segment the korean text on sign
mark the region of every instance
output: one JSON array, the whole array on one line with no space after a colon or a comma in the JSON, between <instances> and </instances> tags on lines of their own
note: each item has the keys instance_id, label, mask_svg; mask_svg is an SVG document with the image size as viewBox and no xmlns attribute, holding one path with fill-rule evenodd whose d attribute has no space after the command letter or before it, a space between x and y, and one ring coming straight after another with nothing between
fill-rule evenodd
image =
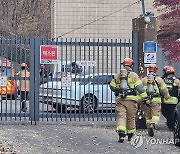
<instances>
[{"instance_id":1,"label":"korean text on sign","mask_svg":"<svg viewBox=\"0 0 180 154\"><path fill-rule=\"evenodd\" d=\"M43 64L53 64L57 63L58 59L58 50L57 46L49 45L41 45L40 48L40 63Z\"/></svg>"}]
</instances>

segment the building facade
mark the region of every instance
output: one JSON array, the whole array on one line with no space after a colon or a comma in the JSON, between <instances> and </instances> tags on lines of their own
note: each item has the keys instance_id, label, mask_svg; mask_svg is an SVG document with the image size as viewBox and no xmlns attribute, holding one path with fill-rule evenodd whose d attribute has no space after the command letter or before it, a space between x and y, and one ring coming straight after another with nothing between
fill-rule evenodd
<instances>
[{"instance_id":1,"label":"building facade","mask_svg":"<svg viewBox=\"0 0 180 154\"><path fill-rule=\"evenodd\" d=\"M52 0L52 13L51 17L52 21L51 28L51 34L52 38L60 37L69 38L113 38L117 39L119 38L124 39L128 39L132 37L132 19L138 17L142 14L142 4L136 0ZM145 0L145 6L146 12L153 12L157 16L156 8L153 8L153 0Z\"/></svg>"},{"instance_id":2,"label":"building facade","mask_svg":"<svg viewBox=\"0 0 180 154\"><path fill-rule=\"evenodd\" d=\"M132 19L139 17L142 13L142 4L136 0L52 0L51 7L51 37L60 39L61 38L71 38L82 39L106 39L121 39L123 40L128 39L132 39ZM112 68L110 66L107 71L108 73L114 66L116 64L113 63L115 59L119 61L117 65L118 67L115 71L119 70L120 62L124 57L129 56L123 53L130 53L132 49L123 48L117 49L115 52L117 53L115 57L107 56L107 55L111 55L110 51L102 53L102 48L99 49L99 53L95 55L91 54L85 56L85 49L77 47L76 52L77 56L76 60L96 60L98 55L100 60L99 62L99 67L95 72L100 68L100 72L103 72L103 67L107 67L103 61L108 61L105 59L109 59L109 65L112 65ZM165 62L164 57L160 51L158 54L158 60L159 74L162 75L162 69L167 63L175 66L176 70L178 65L170 64L170 62ZM155 16L159 15L157 11L153 6L153 0L145 0L145 8L146 12L152 12ZM75 57L74 52L74 47L70 54L70 47L66 51L65 48L67 47L63 47L61 53L64 51L68 54L67 58L64 53L62 60L75 60L71 57ZM159 31L158 35L162 35L162 31ZM104 58L104 53L106 53L106 58ZM157 29L160 24L161 20L158 24ZM78 53L81 49L82 53ZM122 54L119 52L124 50ZM114 53L114 47L112 51ZM88 48L86 52L90 49ZM179 72L177 74L179 77ZM92 53L91 51L88 53Z\"/></svg>"}]
</instances>

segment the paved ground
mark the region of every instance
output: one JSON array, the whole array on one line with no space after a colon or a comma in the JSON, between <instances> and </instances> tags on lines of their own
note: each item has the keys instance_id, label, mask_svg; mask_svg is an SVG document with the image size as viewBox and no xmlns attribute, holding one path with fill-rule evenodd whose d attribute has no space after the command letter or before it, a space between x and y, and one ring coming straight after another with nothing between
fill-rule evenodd
<instances>
[{"instance_id":1,"label":"paved ground","mask_svg":"<svg viewBox=\"0 0 180 154\"><path fill-rule=\"evenodd\" d=\"M166 127L163 120L162 120L155 135L154 139L148 137L146 131L142 130L137 130L137 136L142 134L143 138L143 142L134 144L132 145L130 142L126 141L122 144L117 142L118 136L114 130L115 122L51 122L40 122L35 125L31 125L28 123L13 123L1 122L0 129L0 151L7 151L3 153L20 154L56 154L54 153L63 154L113 154L129 154L133 153L142 154L148 153L146 154L159 154L163 153L166 154L170 153L175 154L180 154L180 148L176 147L172 144L164 142L165 143L159 142L158 145L156 140L163 141L159 139L172 139L172 132L169 132ZM139 143L139 148L134 147L133 145L138 146Z\"/></svg>"}]
</instances>

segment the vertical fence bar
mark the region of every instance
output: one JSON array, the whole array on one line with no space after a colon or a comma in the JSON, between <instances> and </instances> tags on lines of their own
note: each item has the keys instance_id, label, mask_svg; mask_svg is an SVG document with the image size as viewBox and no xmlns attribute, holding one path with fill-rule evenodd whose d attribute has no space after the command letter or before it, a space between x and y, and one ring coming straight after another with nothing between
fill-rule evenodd
<instances>
[{"instance_id":1,"label":"vertical fence bar","mask_svg":"<svg viewBox=\"0 0 180 154\"><path fill-rule=\"evenodd\" d=\"M71 66L70 66L72 69L72 38L70 38L70 62ZM70 114L69 112L70 120L71 122L72 118L71 120L72 113L72 100L71 102L72 95L72 91L70 91ZM75 65L75 71L76 69L76 63ZM70 75L72 75L72 70L71 73ZM76 75L76 70L75 73ZM75 86L75 88L76 88L76 87ZM75 95L76 95L76 94L75 93Z\"/></svg>"},{"instance_id":2,"label":"vertical fence bar","mask_svg":"<svg viewBox=\"0 0 180 154\"><path fill-rule=\"evenodd\" d=\"M77 106L76 102L77 104L77 94L76 96L77 91L76 84L78 83L75 82L75 103L74 107L75 105L74 112L74 121L76 121L76 116L77 108L76 104ZM75 55L75 64L77 60L77 52L76 54L77 50L77 41L75 37L75 51L74 49ZM76 72L75 74L75 81L76 81ZM81 78L81 77L79 73L79 78Z\"/></svg>"},{"instance_id":3,"label":"vertical fence bar","mask_svg":"<svg viewBox=\"0 0 180 154\"><path fill-rule=\"evenodd\" d=\"M117 64L118 60L117 62L118 56L117 51L118 53L117 48L118 50L117 43L117 38L115 41L115 73L117 73Z\"/></svg>"},{"instance_id":4,"label":"vertical fence bar","mask_svg":"<svg viewBox=\"0 0 180 154\"><path fill-rule=\"evenodd\" d=\"M6 38L5 44L4 57L6 60L6 65L5 63L6 67L5 69L7 70L5 72L7 73L5 74L8 78L7 72L8 70L7 66L7 62L8 58L7 59L8 55L8 39ZM7 108L8 104L7 97L8 97L7 93L6 94L6 100L5 113L5 118L7 121ZM6 92L7 92L7 86L6 86L5 90L6 88Z\"/></svg>"},{"instance_id":5,"label":"vertical fence bar","mask_svg":"<svg viewBox=\"0 0 180 154\"><path fill-rule=\"evenodd\" d=\"M66 50L65 55L66 58L65 59L65 74L66 72L65 76L67 77L67 66L68 52L68 40L66 37L65 49L66 47L65 52ZM67 99L66 99L65 110L65 121L67 121L67 103L68 103ZM66 98L67 98L67 87L65 88L66 90Z\"/></svg>"},{"instance_id":6,"label":"vertical fence bar","mask_svg":"<svg viewBox=\"0 0 180 154\"><path fill-rule=\"evenodd\" d=\"M22 55L19 45L18 47L18 38L16 38L17 43L16 41L17 51L19 54L20 60L19 58L20 64L21 66L22 62ZM19 76L19 89L23 88L22 87L21 88L22 84L21 80L23 80L21 77L22 70L21 68L19 74L18 72ZM22 113L21 115L22 111L21 110L22 106L21 99L22 92L20 89L20 122L22 117L21 118ZM19 42L20 44L21 42L22 41Z\"/></svg>"},{"instance_id":7,"label":"vertical fence bar","mask_svg":"<svg viewBox=\"0 0 180 154\"><path fill-rule=\"evenodd\" d=\"M107 38L107 42L106 49L107 51L106 52L107 56L106 54L106 67L107 65L106 71L107 77L106 75L107 78L106 79L108 80L105 81L103 76L102 80L103 84L107 85L106 86L106 95L105 93L106 99L106 122L108 118L108 102L109 104L108 99L108 94L109 96L108 91L108 81L109 75L108 71L109 73L108 69L108 65L109 67L108 62L108 53L109 55L108 50L109 49L108 42L109 42ZM106 82L107 81L107 84Z\"/></svg>"},{"instance_id":8,"label":"vertical fence bar","mask_svg":"<svg viewBox=\"0 0 180 154\"><path fill-rule=\"evenodd\" d=\"M15 72L17 72L17 64L18 64L17 36L14 38L15 40L14 40L14 46L15 46ZM17 100L15 100L15 122L17 119L16 118L18 118L16 117L16 113L17 113ZM18 85L19 83L17 84L17 80L16 80L16 87L20 85ZM16 76L16 75L15 75ZM16 78L17 79L17 78ZM18 92L19 92L19 91Z\"/></svg>"},{"instance_id":9,"label":"vertical fence bar","mask_svg":"<svg viewBox=\"0 0 180 154\"><path fill-rule=\"evenodd\" d=\"M12 48L13 50L12 45L12 36L10 39L10 48L9 46L10 53L10 57L11 65L10 63L11 66L11 77L13 77L15 76L12 76L13 73L15 74L17 72L13 72L13 71L14 68L12 64L13 60L12 59ZM12 97L13 99L12 94L12 90L13 90L11 87L11 95L10 99L11 97L10 106L10 120L12 120ZM16 99L17 94L15 91L14 96L15 101L17 98ZM11 79L14 83L15 86L14 78L13 80ZM15 90L16 92L16 87ZM11 86L12 88L12 85Z\"/></svg>"},{"instance_id":10,"label":"vertical fence bar","mask_svg":"<svg viewBox=\"0 0 180 154\"><path fill-rule=\"evenodd\" d=\"M95 61L95 56L96 58L95 53L95 39L93 39L93 61ZM93 82L92 80L93 83L95 82L94 77L95 69L93 65L93 76L92 74L93 78ZM94 86L94 83L93 85L93 93L95 92L94 88L95 90ZM93 122L94 120L94 115L95 111L93 111ZM98 103L97 101L97 106L96 111L98 107Z\"/></svg>"},{"instance_id":11,"label":"vertical fence bar","mask_svg":"<svg viewBox=\"0 0 180 154\"><path fill-rule=\"evenodd\" d=\"M97 73L99 76L99 60L100 62L99 58L100 60L99 55L99 49L100 51L99 47L100 48L99 44L99 40L98 38L97 47L98 47L97 50L97 57L98 55L97 60ZM99 121L99 107L97 110L97 121ZM98 99L99 97L99 92L98 94ZM98 89L99 91L99 88Z\"/></svg>"},{"instance_id":12,"label":"vertical fence bar","mask_svg":"<svg viewBox=\"0 0 180 154\"><path fill-rule=\"evenodd\" d=\"M124 58L130 57L129 56L129 54L127 57L127 51L126 47L127 49L126 44L126 39L124 39L124 56L125 54Z\"/></svg>"},{"instance_id":13,"label":"vertical fence bar","mask_svg":"<svg viewBox=\"0 0 180 154\"><path fill-rule=\"evenodd\" d=\"M132 51L133 49L132 54L134 65L134 72L138 73L139 71L139 61L138 56L139 58L138 45L138 37L139 33L137 32L133 32L133 44Z\"/></svg>"},{"instance_id":14,"label":"vertical fence bar","mask_svg":"<svg viewBox=\"0 0 180 154\"><path fill-rule=\"evenodd\" d=\"M25 58L22 52L22 37L19 37L18 40L18 47L20 54L20 64L24 63L26 61L22 59L24 58L23 57ZM20 113L23 113L21 115L24 116L25 119L25 113L22 112L21 108L22 110L22 103L20 100ZM22 83L21 81L23 80L27 80L23 78L21 78L20 81L20 89L22 88ZM22 68L19 76L19 77L23 76L21 75L22 71ZM20 95L23 95L23 93L24 92L20 91ZM26 101L25 99L25 103L28 103ZM19 118L22 120L22 117ZM26 89L26 85L24 85L23 86L25 86ZM25 69L27 69L26 67ZM26 77L26 74L25 75ZM21 96L20 97L21 99Z\"/></svg>"},{"instance_id":15,"label":"vertical fence bar","mask_svg":"<svg viewBox=\"0 0 180 154\"><path fill-rule=\"evenodd\" d=\"M81 115L83 104L82 106L83 101L82 103L83 100L80 100L81 98L80 97L82 90L81 88L82 84L80 86L79 93L79 121L81 121ZM79 42L80 49L80 51L79 58L81 62L81 57L82 45L81 47L82 41L80 37L80 44ZM84 68L83 69L84 71ZM82 82L82 81L81 80L81 82Z\"/></svg>"},{"instance_id":16,"label":"vertical fence bar","mask_svg":"<svg viewBox=\"0 0 180 154\"><path fill-rule=\"evenodd\" d=\"M117 55L118 50L117 52L118 48L117 43L117 38L115 41L115 56L116 54L115 61L115 71L116 69L115 73L117 74L118 73L117 68L117 64L118 60L117 62L118 56L117 57L118 53ZM120 63L121 61L121 51L120 52ZM115 115L115 119L116 121L116 117ZM120 42L121 44L121 39ZM121 50L121 46L120 49ZM121 66L121 63L120 64ZM116 113L116 110L115 111Z\"/></svg>"},{"instance_id":17,"label":"vertical fence bar","mask_svg":"<svg viewBox=\"0 0 180 154\"><path fill-rule=\"evenodd\" d=\"M84 48L83 59L84 57L83 61L87 60L86 59L85 55L86 53L86 47L85 42L86 44L86 40L85 38L83 44L84 42L83 50ZM86 113L84 109L85 109L85 105L84 104L86 100L86 99L84 96L83 102L83 106L82 104L83 108L83 119L85 122L85 115ZM83 84L83 95L85 96L85 84ZM85 66L84 69L84 77L85 79L86 68ZM88 106L89 104L89 98L88 100ZM89 95L89 94L88 93L88 95Z\"/></svg>"},{"instance_id":18,"label":"vertical fence bar","mask_svg":"<svg viewBox=\"0 0 180 154\"><path fill-rule=\"evenodd\" d=\"M44 111L45 111L45 103L44 103L44 99L45 97L44 97L44 94L45 92L44 91L45 91L45 87L44 87L44 79L43 80L44 66L43 66L43 72L42 72L42 75L41 74L38 75L40 76L40 86L42 84L42 86L41 86L41 93L43 94L41 95L42 103L41 103L41 107L42 109L41 109L42 111L41 112L42 112L42 117L41 118L42 118L42 121L44 121L44 115L45 114ZM43 45L44 44L44 40L41 41L41 45ZM47 82L48 82L48 77L47 77ZM46 97L47 97L47 94ZM47 87L46 87L47 88ZM46 111L47 112L47 111ZM47 114L47 113L46 114Z\"/></svg>"},{"instance_id":19,"label":"vertical fence bar","mask_svg":"<svg viewBox=\"0 0 180 154\"><path fill-rule=\"evenodd\" d=\"M132 58L132 53L131 55L132 52L131 51L132 47L131 49L131 42L129 38L128 43L128 48L129 54L129 58Z\"/></svg>"},{"instance_id":20,"label":"vertical fence bar","mask_svg":"<svg viewBox=\"0 0 180 154\"><path fill-rule=\"evenodd\" d=\"M113 63L112 65L113 61L113 45L112 47L113 40L111 38L111 76L113 72L114 73L112 70L113 70ZM111 90L111 103L110 114L110 118L112 122L112 103L113 99L112 101L113 93Z\"/></svg>"},{"instance_id":21,"label":"vertical fence bar","mask_svg":"<svg viewBox=\"0 0 180 154\"><path fill-rule=\"evenodd\" d=\"M120 69L121 69L122 55L122 46L123 48L122 44L122 40L120 38L120 43L119 41L120 45L119 47L120 57L119 56L120 63ZM126 58L126 53L123 53L123 60L124 58L125 56ZM119 68L117 71L119 72Z\"/></svg>"},{"instance_id":22,"label":"vertical fence bar","mask_svg":"<svg viewBox=\"0 0 180 154\"><path fill-rule=\"evenodd\" d=\"M102 70L101 74L103 76L104 73L104 57L106 57L104 56L104 46L106 46L104 45L104 39L102 39L102 67L101 70ZM104 94L103 94L104 87L102 86L102 84L100 86L101 87L100 90L102 90L102 94L101 95L102 100L104 99ZM103 100L101 105L102 109L101 109L101 119L103 121ZM100 84L99 80L98 80L98 85ZM98 87L99 87L99 86Z\"/></svg>"},{"instance_id":23,"label":"vertical fence bar","mask_svg":"<svg viewBox=\"0 0 180 154\"><path fill-rule=\"evenodd\" d=\"M89 54L88 52L89 57L88 55L88 61L92 61L90 59L90 48L91 50L90 45L90 41L91 41L89 38L88 45L88 50ZM88 72L89 77L90 75L90 66L87 66ZM88 113L88 122L90 119L90 114L93 114L89 112ZM93 103L92 106L94 110L94 97L93 98ZM90 94L90 86L88 86L88 90ZM91 111L91 104L89 104L89 108ZM89 102L90 101L92 100L87 101ZM92 94L94 95L94 93ZM94 84L94 83L93 82L93 84ZM90 102L90 103L91 103L92 102ZM93 111L92 110L92 112L93 112Z\"/></svg>"},{"instance_id":24,"label":"vertical fence bar","mask_svg":"<svg viewBox=\"0 0 180 154\"><path fill-rule=\"evenodd\" d=\"M35 63L34 61L35 65L34 69L35 73L35 78L34 83L35 85L34 89L35 87L35 106L34 104L35 119L34 118L35 122L38 121L39 121L39 77L40 61L40 43L41 39L39 38L35 38L35 51L34 49L35 55L34 53L35 59L34 57Z\"/></svg>"},{"instance_id":25,"label":"vertical fence bar","mask_svg":"<svg viewBox=\"0 0 180 154\"><path fill-rule=\"evenodd\" d=\"M1 96L0 102L1 106L0 104L1 108L1 122L2 120L2 110L3 106L2 103L3 105L2 97L2 93L1 91L1 95L0 98ZM0 42L1 47L1 51L3 51L3 38L1 38L1 44ZM1 59L0 65L2 65L2 53L1 56L0 61ZM2 89L1 90L2 92Z\"/></svg>"},{"instance_id":26,"label":"vertical fence bar","mask_svg":"<svg viewBox=\"0 0 180 154\"><path fill-rule=\"evenodd\" d=\"M35 121L35 110L34 112L35 104L35 82L34 84L35 76L34 72L35 64L35 38L30 38L30 90L29 105L29 112L31 123L33 122L31 121Z\"/></svg>"},{"instance_id":27,"label":"vertical fence bar","mask_svg":"<svg viewBox=\"0 0 180 154\"><path fill-rule=\"evenodd\" d=\"M58 103L52 104L52 108L53 110L54 106L56 106L55 110L56 108L56 121L58 121L58 113L62 111L60 111L60 106L58 104L59 99L58 98L58 94L61 94L59 92L60 86L59 88L56 84L55 90L56 88L56 102ZM55 43L57 47L57 50L60 50L59 49L58 44L58 38L56 38L56 42ZM59 80L57 76L55 78L56 78L56 83L60 82L60 78ZM52 79L52 83L53 82L55 81ZM52 77L53 79L54 78L53 75ZM58 55L58 58L60 56ZM63 51L62 49L61 51ZM59 55L59 52L59 51L58 52ZM57 65L58 67L58 64Z\"/></svg>"},{"instance_id":28,"label":"vertical fence bar","mask_svg":"<svg viewBox=\"0 0 180 154\"><path fill-rule=\"evenodd\" d=\"M61 112L60 117L62 122L62 112L66 112L62 110L64 109L63 108L62 101L63 101L62 96L63 95L62 84L60 88L61 88L61 92L60 90L61 94L61 99L60 97L61 101L61 105L60 106ZM63 46L63 38L61 38L61 63L60 63L62 67L63 58L64 54L62 53L64 53ZM61 79L62 77L62 72L61 70L60 77ZM66 110L66 109L64 106L65 110ZM58 69L58 68L57 67L57 69ZM62 83L62 82L61 81L61 83Z\"/></svg>"}]
</instances>

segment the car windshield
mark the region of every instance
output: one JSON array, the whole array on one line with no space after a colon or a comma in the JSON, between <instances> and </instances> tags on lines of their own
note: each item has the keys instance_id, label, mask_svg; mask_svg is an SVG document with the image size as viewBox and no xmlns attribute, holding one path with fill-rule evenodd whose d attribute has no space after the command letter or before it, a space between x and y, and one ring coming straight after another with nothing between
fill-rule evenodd
<instances>
[{"instance_id":1,"label":"car windshield","mask_svg":"<svg viewBox=\"0 0 180 154\"><path fill-rule=\"evenodd\" d=\"M4 76L11 77L11 68L1 67L0 68L0 76Z\"/></svg>"}]
</instances>

